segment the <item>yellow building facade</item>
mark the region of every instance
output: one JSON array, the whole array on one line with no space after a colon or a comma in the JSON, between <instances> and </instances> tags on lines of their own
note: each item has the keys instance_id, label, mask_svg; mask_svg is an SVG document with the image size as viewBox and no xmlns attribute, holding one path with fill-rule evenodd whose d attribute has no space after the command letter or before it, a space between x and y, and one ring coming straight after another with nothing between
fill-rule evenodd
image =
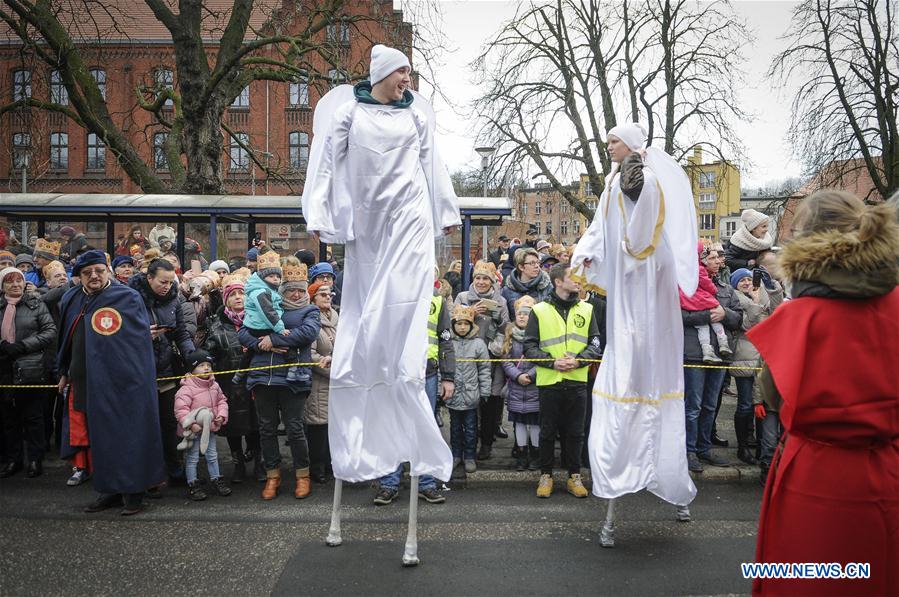
<instances>
[{"instance_id":1,"label":"yellow building facade","mask_svg":"<svg viewBox=\"0 0 899 597\"><path fill-rule=\"evenodd\" d=\"M741 182L739 169L730 162L722 161L703 163L703 153L701 147L697 145L692 156L688 157L685 169L691 182L697 214L699 238L719 243L722 237L729 238L734 232L724 227L736 225L732 217L740 215Z\"/></svg>"}]
</instances>

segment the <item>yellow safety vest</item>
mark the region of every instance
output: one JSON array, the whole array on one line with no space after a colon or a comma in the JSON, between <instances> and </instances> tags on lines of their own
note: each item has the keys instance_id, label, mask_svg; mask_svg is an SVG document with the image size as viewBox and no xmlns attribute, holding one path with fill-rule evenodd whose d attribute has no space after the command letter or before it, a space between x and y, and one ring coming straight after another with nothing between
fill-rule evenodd
<instances>
[{"instance_id":1,"label":"yellow safety vest","mask_svg":"<svg viewBox=\"0 0 899 597\"><path fill-rule=\"evenodd\" d=\"M558 311L548 302L537 303L532 309L539 322L539 348L555 358L561 358L568 354L578 355L588 346L588 332L593 313L592 305L580 300L568 312L567 322L563 320ZM586 382L588 377L588 365L566 372L559 372L552 368L552 363L540 363L536 369L537 373L536 382L537 386L550 386L565 380Z\"/></svg>"},{"instance_id":2,"label":"yellow safety vest","mask_svg":"<svg viewBox=\"0 0 899 597\"><path fill-rule=\"evenodd\" d=\"M439 343L437 331L440 313L443 303L443 295L434 295L431 300L429 317L428 322L428 360L438 360L439 352Z\"/></svg>"}]
</instances>

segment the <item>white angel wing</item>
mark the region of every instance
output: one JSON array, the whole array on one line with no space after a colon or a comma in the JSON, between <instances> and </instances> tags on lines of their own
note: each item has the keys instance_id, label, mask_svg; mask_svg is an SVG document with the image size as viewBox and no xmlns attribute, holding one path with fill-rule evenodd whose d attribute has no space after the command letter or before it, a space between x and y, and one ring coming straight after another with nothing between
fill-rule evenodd
<instances>
[{"instance_id":1,"label":"white angel wing","mask_svg":"<svg viewBox=\"0 0 899 597\"><path fill-rule=\"evenodd\" d=\"M424 137L429 140L429 150L422 164L432 205L432 211L435 236L442 237L444 228L461 225L461 218L458 205L458 199L453 188L451 178L438 150L436 136L436 115L432 106L426 97L415 91L411 91L414 98L413 106L424 116L427 133Z\"/></svg>"}]
</instances>

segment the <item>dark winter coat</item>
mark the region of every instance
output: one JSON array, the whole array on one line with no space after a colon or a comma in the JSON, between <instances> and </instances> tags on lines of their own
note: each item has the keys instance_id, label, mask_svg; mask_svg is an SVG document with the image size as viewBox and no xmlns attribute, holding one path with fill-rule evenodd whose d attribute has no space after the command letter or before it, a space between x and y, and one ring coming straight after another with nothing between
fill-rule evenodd
<instances>
[{"instance_id":1,"label":"dark winter coat","mask_svg":"<svg viewBox=\"0 0 899 597\"><path fill-rule=\"evenodd\" d=\"M717 297L720 305L725 309L725 318L720 322L725 330L731 350L735 348L736 342L735 335L741 328L743 321L743 310L735 289L728 284L720 284L716 276L713 280L718 290ZM711 325L710 310L700 311L682 311L684 334L684 362L699 363L704 361L696 327L702 325ZM728 357L722 355L718 349L718 342L716 334L711 333L711 343L717 354L725 361L730 361Z\"/></svg>"},{"instance_id":2,"label":"dark winter coat","mask_svg":"<svg viewBox=\"0 0 899 597\"><path fill-rule=\"evenodd\" d=\"M452 338L451 319L451 305L446 299L442 302L437 324L438 346L438 360L428 359L426 367L426 376L434 375L439 373L442 381L453 381L456 369L455 351Z\"/></svg>"},{"instance_id":3,"label":"dark winter coat","mask_svg":"<svg viewBox=\"0 0 899 597\"><path fill-rule=\"evenodd\" d=\"M177 284L173 284L166 296L161 297L154 292L149 285L146 274L140 273L129 279L129 286L138 292L145 306L151 324L169 328L169 331L153 340L153 347L157 377L169 377L184 372L175 370L183 365L179 361L194 351L195 347L183 313Z\"/></svg>"},{"instance_id":4,"label":"dark winter coat","mask_svg":"<svg viewBox=\"0 0 899 597\"><path fill-rule=\"evenodd\" d=\"M204 348L215 358L215 371L228 371L240 368L246 350L240 342L237 328L224 313L224 306L206 320L206 336ZM216 379L224 394L228 397L229 413L228 422L221 428L220 435L227 436L240 436L250 434L256 430L258 426L255 409L252 399L244 384L232 384L233 374L216 375Z\"/></svg>"},{"instance_id":5,"label":"dark winter coat","mask_svg":"<svg viewBox=\"0 0 899 597\"><path fill-rule=\"evenodd\" d=\"M84 249L88 244L86 236L82 233L78 233L61 247L60 256L60 261L67 265L76 258L80 250Z\"/></svg>"},{"instance_id":6,"label":"dark winter coat","mask_svg":"<svg viewBox=\"0 0 899 597\"><path fill-rule=\"evenodd\" d=\"M547 273L543 271L535 278L524 284L520 279L520 271L514 270L511 274L504 278L503 287L501 293L506 300L509 313L509 320L514 320L515 317L514 308L515 301L525 295L531 296L537 302L541 302L547 299L551 294L553 289L552 284Z\"/></svg>"},{"instance_id":7,"label":"dark winter coat","mask_svg":"<svg viewBox=\"0 0 899 597\"><path fill-rule=\"evenodd\" d=\"M285 310L282 319L286 329L290 330L290 335L284 336L274 333L270 335L273 346L293 349L284 354L259 350L258 345L261 339L253 336L245 326L239 330L239 337L242 344L254 352L249 367L265 367L293 362L302 362L307 363L312 361L311 346L317 340L320 330L320 311L318 307L311 305L297 310ZM257 385L278 386L288 387L295 394L311 391L311 367L300 367L298 373L299 381L289 383L286 378L289 367L285 366L257 370L249 372L246 383L250 390Z\"/></svg>"},{"instance_id":8,"label":"dark winter coat","mask_svg":"<svg viewBox=\"0 0 899 597\"><path fill-rule=\"evenodd\" d=\"M26 294L16 306L15 322L16 330L16 341L24 344L26 352L14 359L0 353L0 378L5 383L12 383L18 385L39 384L47 382L50 378L50 364L56 346L57 328L45 304L37 294ZM0 321L7 308L6 297L0 296ZM31 392L34 397L41 393Z\"/></svg>"},{"instance_id":9,"label":"dark winter coat","mask_svg":"<svg viewBox=\"0 0 899 597\"><path fill-rule=\"evenodd\" d=\"M539 412L539 392L536 383L536 365L524 359L524 344L512 338L510 352L506 358L511 359L501 363L507 380L507 404L509 412L524 413ZM517 380L523 374L528 375L533 383L526 386L520 385Z\"/></svg>"},{"instance_id":10,"label":"dark winter coat","mask_svg":"<svg viewBox=\"0 0 899 597\"><path fill-rule=\"evenodd\" d=\"M732 272L741 268L752 269L755 264L761 251L744 249L729 241L725 251L725 264ZM748 263L750 260L754 261L752 265Z\"/></svg>"}]
</instances>

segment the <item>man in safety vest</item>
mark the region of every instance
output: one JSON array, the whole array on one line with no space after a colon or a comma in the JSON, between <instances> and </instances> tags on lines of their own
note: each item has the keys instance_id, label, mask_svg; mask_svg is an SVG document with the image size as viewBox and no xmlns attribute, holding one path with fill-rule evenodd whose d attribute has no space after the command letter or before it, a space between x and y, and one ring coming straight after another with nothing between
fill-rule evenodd
<instances>
[{"instance_id":1,"label":"man in safety vest","mask_svg":"<svg viewBox=\"0 0 899 597\"><path fill-rule=\"evenodd\" d=\"M443 296L436 289L429 304L428 331L428 343L425 388L431 406L435 413L438 396L446 400L450 398L454 391L455 353L452 341L450 311ZM381 478L379 482L379 490L372 502L377 505L388 505L397 498L403 473L403 467L401 463L394 472ZM422 475L419 480L419 497L431 503L443 503L446 499L437 489L435 478L429 475Z\"/></svg>"},{"instance_id":2,"label":"man in safety vest","mask_svg":"<svg viewBox=\"0 0 899 597\"><path fill-rule=\"evenodd\" d=\"M564 440L563 464L568 470L567 491L579 499L589 495L580 478L581 457L588 392L588 376L589 360L601 358L600 332L590 304L579 299L580 285L570 277L570 267L566 264L557 264L550 269L549 276L554 288L548 299L534 306L527 325L523 344L525 357L536 363L536 383L539 393L541 428L539 442L541 476L537 490L537 497L549 498L553 488L552 472L556 435L560 431Z\"/></svg>"}]
</instances>

